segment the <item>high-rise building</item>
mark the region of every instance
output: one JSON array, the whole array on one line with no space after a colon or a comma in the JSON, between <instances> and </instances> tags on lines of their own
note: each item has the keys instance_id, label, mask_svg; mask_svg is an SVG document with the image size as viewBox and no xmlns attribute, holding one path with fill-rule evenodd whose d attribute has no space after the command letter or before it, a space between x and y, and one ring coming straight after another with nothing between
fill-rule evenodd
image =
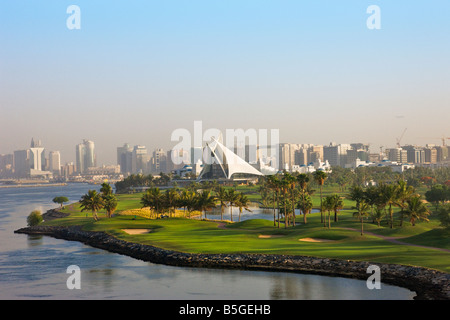
<instances>
[{"instance_id":1,"label":"high-rise building","mask_svg":"<svg viewBox=\"0 0 450 320\"><path fill-rule=\"evenodd\" d=\"M34 139L33 138L30 145L29 154L29 161L30 173L37 173L37 171L41 171L45 170L45 153L40 140L34 141Z\"/></svg>"},{"instance_id":2,"label":"high-rise building","mask_svg":"<svg viewBox=\"0 0 450 320\"><path fill-rule=\"evenodd\" d=\"M153 155L151 159L151 172L156 173L162 173L160 172L166 173L167 171L167 158L166 154L163 149L156 149L153 153Z\"/></svg>"},{"instance_id":3,"label":"high-rise building","mask_svg":"<svg viewBox=\"0 0 450 320\"><path fill-rule=\"evenodd\" d=\"M147 150L145 146L136 145L133 149L132 153L131 164L131 172L134 173L140 173L144 174L148 172L148 162L149 162Z\"/></svg>"},{"instance_id":4,"label":"high-rise building","mask_svg":"<svg viewBox=\"0 0 450 320\"><path fill-rule=\"evenodd\" d=\"M133 148L127 143L126 143L121 147L117 147L117 164L120 165L120 169L121 173L131 173L132 171L132 158Z\"/></svg>"},{"instance_id":5,"label":"high-rise building","mask_svg":"<svg viewBox=\"0 0 450 320\"><path fill-rule=\"evenodd\" d=\"M437 149L433 147L428 147L424 149L424 153L425 159L424 161L427 163L437 163Z\"/></svg>"},{"instance_id":6,"label":"high-rise building","mask_svg":"<svg viewBox=\"0 0 450 320\"><path fill-rule=\"evenodd\" d=\"M340 144L338 145L334 143L330 143L330 145L323 148L323 152L324 160L328 160L328 161L331 166L341 166L343 167L347 162L347 151L351 149L351 146L348 144Z\"/></svg>"},{"instance_id":7,"label":"high-rise building","mask_svg":"<svg viewBox=\"0 0 450 320\"><path fill-rule=\"evenodd\" d=\"M437 153L437 162L442 162L447 160L448 158L448 150L447 146L438 146L436 147Z\"/></svg>"},{"instance_id":8,"label":"high-rise building","mask_svg":"<svg viewBox=\"0 0 450 320\"><path fill-rule=\"evenodd\" d=\"M76 147L76 169L78 173L83 173L87 172L87 169L96 166L96 162L95 147L94 142L89 140L83 140L83 143L78 144Z\"/></svg>"},{"instance_id":9,"label":"high-rise building","mask_svg":"<svg viewBox=\"0 0 450 320\"><path fill-rule=\"evenodd\" d=\"M408 151L402 148L391 148L385 150L388 160L393 161L400 163L407 163L408 161Z\"/></svg>"},{"instance_id":10,"label":"high-rise building","mask_svg":"<svg viewBox=\"0 0 450 320\"><path fill-rule=\"evenodd\" d=\"M49 166L48 170L54 174L52 175L57 175L57 176L61 175L61 171L60 152L58 151L50 151L49 154Z\"/></svg>"},{"instance_id":11,"label":"high-rise building","mask_svg":"<svg viewBox=\"0 0 450 320\"><path fill-rule=\"evenodd\" d=\"M28 176L29 174L30 169L29 162L29 155L30 151L28 150L18 150L14 151L14 175L18 178L24 178Z\"/></svg>"},{"instance_id":12,"label":"high-rise building","mask_svg":"<svg viewBox=\"0 0 450 320\"><path fill-rule=\"evenodd\" d=\"M13 173L14 163L14 158L13 154L3 154L1 155L0 156L0 177L8 178L12 177Z\"/></svg>"}]
</instances>

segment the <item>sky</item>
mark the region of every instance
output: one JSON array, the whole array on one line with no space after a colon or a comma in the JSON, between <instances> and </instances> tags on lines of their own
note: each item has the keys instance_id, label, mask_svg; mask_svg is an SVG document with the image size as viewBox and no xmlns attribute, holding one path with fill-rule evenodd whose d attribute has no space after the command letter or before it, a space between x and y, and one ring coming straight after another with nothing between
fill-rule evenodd
<instances>
[{"instance_id":1,"label":"sky","mask_svg":"<svg viewBox=\"0 0 450 320\"><path fill-rule=\"evenodd\" d=\"M203 128L234 129L279 129L280 142L321 144L362 142L370 144L373 152L378 152L379 146L393 147L406 128L401 144L442 144L441 137L450 137L450 1L314 0L210 0L84 1L78 0L20 1L0 1L0 155L27 148L32 138L40 139L47 151L60 150L63 163L75 160L75 145L87 139L95 142L98 164L116 164L116 148L126 143L146 146L150 153L156 148L171 149L177 142L170 141L173 130L184 128L193 132L194 121L202 121ZM368 29L367 20L371 17L366 8L376 4L380 10L381 29ZM67 22L73 15L67 9L71 4L80 7L80 29L68 29Z\"/></svg>"}]
</instances>

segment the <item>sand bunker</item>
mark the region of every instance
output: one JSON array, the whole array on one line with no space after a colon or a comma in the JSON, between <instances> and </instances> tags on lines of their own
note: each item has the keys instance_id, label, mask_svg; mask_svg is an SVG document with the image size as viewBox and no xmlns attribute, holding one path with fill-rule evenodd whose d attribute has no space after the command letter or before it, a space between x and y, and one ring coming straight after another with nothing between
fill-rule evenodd
<instances>
[{"instance_id":1,"label":"sand bunker","mask_svg":"<svg viewBox=\"0 0 450 320\"><path fill-rule=\"evenodd\" d=\"M303 239L299 239L299 241L312 242L331 242L336 240L325 239L313 238L301 238Z\"/></svg>"},{"instance_id":2,"label":"sand bunker","mask_svg":"<svg viewBox=\"0 0 450 320\"><path fill-rule=\"evenodd\" d=\"M282 235L259 235L258 238L265 238L263 239L270 238L276 238L284 236Z\"/></svg>"},{"instance_id":3,"label":"sand bunker","mask_svg":"<svg viewBox=\"0 0 450 320\"><path fill-rule=\"evenodd\" d=\"M152 229L122 229L122 231L126 232L128 234L133 235L140 234L144 234L152 232Z\"/></svg>"}]
</instances>

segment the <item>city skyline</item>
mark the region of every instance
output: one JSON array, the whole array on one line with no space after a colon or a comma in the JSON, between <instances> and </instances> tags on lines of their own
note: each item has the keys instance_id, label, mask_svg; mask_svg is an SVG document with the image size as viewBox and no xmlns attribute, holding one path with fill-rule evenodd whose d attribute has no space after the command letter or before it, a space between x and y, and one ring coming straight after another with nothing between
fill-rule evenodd
<instances>
[{"instance_id":1,"label":"city skyline","mask_svg":"<svg viewBox=\"0 0 450 320\"><path fill-rule=\"evenodd\" d=\"M28 145L31 137L41 138L48 150L60 151L62 163L75 161L74 146L84 139L95 141L98 164L115 164L116 146L124 143L168 150L173 146L169 135L178 128L191 129L194 121L202 120L205 128L232 129L279 129L281 142L319 144L360 142L370 144L375 153L381 146L394 148L404 129L408 129L402 140L403 144L441 144L441 137L448 136L450 67L449 2L413 3L406 1L350 1L344 4L324 1L302 3L295 1L247 1L147 2L122 3L75 1L81 11L81 30L69 30L66 25L68 3L7 2L0 4L0 39L4 45L0 50L0 154L9 154ZM374 3L381 8L381 30L367 29L367 8Z\"/></svg>"}]
</instances>

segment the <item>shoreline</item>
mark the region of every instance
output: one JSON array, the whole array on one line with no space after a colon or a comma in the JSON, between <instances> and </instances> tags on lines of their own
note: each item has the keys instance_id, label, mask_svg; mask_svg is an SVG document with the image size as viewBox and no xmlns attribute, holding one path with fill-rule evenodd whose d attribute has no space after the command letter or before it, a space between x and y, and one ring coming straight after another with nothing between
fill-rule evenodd
<instances>
[{"instance_id":1,"label":"shoreline","mask_svg":"<svg viewBox=\"0 0 450 320\"><path fill-rule=\"evenodd\" d=\"M416 293L415 300L450 300L450 274L426 268L391 264L321 258L302 256L262 254L204 254L186 253L162 249L157 247L124 241L104 232L84 231L79 227L74 226L70 227L37 226L20 228L13 233L33 235L43 235L70 241L77 241L93 247L120 254L148 262L173 266L248 270L292 272L367 280L369 276L367 269L371 264L380 267L382 283L393 285L406 288Z\"/></svg>"}]
</instances>

